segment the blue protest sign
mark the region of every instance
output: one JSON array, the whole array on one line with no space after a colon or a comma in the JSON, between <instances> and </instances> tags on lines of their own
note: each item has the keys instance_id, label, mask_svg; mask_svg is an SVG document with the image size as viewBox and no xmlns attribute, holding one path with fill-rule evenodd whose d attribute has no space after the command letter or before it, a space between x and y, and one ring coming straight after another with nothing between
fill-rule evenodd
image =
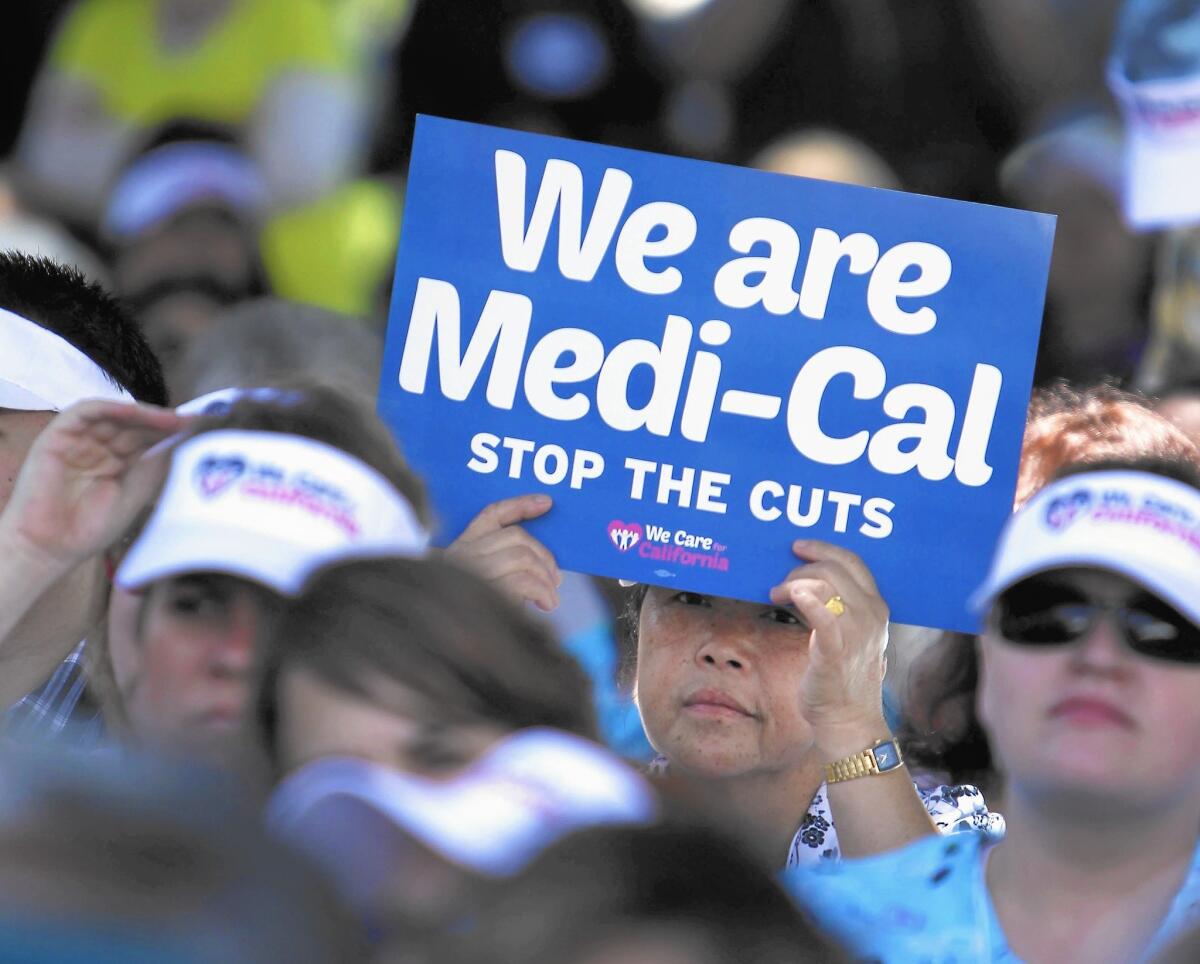
<instances>
[{"instance_id":1,"label":"blue protest sign","mask_svg":"<svg viewBox=\"0 0 1200 964\"><path fill-rule=\"evenodd\" d=\"M783 176L421 116L417 124L379 398L380 410L430 489L445 543L486 503L511 495L545 490L555 508L528 526L566 568L759 601L797 563L790 546L797 537L845 544L867 560L897 621L959 629L976 628L965 601L986 574L993 544L1011 508L1053 235L1053 218L1025 212Z\"/></svg>"}]
</instances>

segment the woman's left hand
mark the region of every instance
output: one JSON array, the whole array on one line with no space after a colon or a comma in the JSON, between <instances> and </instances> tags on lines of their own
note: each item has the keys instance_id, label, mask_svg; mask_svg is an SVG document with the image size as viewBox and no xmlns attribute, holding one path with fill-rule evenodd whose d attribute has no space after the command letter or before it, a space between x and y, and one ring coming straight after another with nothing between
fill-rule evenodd
<instances>
[{"instance_id":1,"label":"woman's left hand","mask_svg":"<svg viewBox=\"0 0 1200 964\"><path fill-rule=\"evenodd\" d=\"M812 727L815 745L823 760L834 760L861 750L889 734L882 711L882 685L885 669L889 611L866 564L853 551L817 540L797 540L792 549L806 563L792 570L769 594L773 604L792 606L812 629L809 665L801 683L802 712ZM841 615L835 615L839 607L827 605L834 597L841 601Z\"/></svg>"}]
</instances>

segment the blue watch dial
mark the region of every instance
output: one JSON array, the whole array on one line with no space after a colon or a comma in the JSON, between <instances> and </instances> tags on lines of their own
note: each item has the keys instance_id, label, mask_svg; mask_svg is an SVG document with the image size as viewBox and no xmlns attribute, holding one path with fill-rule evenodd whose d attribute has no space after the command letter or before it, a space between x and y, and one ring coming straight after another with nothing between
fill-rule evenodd
<instances>
[{"instance_id":1,"label":"blue watch dial","mask_svg":"<svg viewBox=\"0 0 1200 964\"><path fill-rule=\"evenodd\" d=\"M879 771L884 772L899 767L902 762L895 743L890 741L874 747L873 751Z\"/></svg>"}]
</instances>

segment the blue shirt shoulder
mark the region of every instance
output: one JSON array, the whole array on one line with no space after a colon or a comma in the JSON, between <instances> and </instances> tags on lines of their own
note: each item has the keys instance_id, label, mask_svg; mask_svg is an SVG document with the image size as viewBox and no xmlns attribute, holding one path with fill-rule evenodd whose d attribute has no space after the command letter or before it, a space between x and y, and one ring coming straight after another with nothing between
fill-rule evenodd
<instances>
[{"instance_id":1,"label":"blue shirt shoulder","mask_svg":"<svg viewBox=\"0 0 1200 964\"><path fill-rule=\"evenodd\" d=\"M976 964L980 962L1011 964L1019 960L1008 946L988 892L984 873L987 851L995 842L983 834L967 833L946 837L931 836L899 849L874 856L786 869L783 878L785 885L822 928L857 956L892 964ZM1191 868L1145 956L1150 957L1183 932L1200 924L1200 846L1194 851Z\"/></svg>"},{"instance_id":2,"label":"blue shirt shoulder","mask_svg":"<svg viewBox=\"0 0 1200 964\"><path fill-rule=\"evenodd\" d=\"M990 840L981 833L960 833L948 837L930 836L905 847L878 855L785 870L785 885L814 918L817 924L856 955L887 962L933 962L953 964L1011 960L988 899L983 876L983 856Z\"/></svg>"}]
</instances>

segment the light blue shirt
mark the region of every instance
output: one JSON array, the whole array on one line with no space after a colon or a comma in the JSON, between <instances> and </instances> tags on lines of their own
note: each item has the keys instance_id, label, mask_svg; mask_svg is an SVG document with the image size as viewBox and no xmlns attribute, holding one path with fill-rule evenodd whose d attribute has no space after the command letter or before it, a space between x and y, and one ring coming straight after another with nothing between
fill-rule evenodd
<instances>
[{"instance_id":1,"label":"light blue shirt","mask_svg":"<svg viewBox=\"0 0 1200 964\"><path fill-rule=\"evenodd\" d=\"M1020 960L1009 947L985 884L984 868L991 841L982 835L970 833L944 837L929 837L881 855L786 869L784 883L820 926L855 955L890 964L1014 964ZM1191 927L1200 924L1200 847L1196 848L1188 874L1144 956L1148 958Z\"/></svg>"},{"instance_id":2,"label":"light blue shirt","mask_svg":"<svg viewBox=\"0 0 1200 964\"><path fill-rule=\"evenodd\" d=\"M564 570L562 583L559 588L560 605L548 618L562 642L564 649L578 661L589 677L600 736L610 748L628 760L649 762L655 755L644 733L639 713L631 695L617 685L618 648L616 629L610 611L588 576Z\"/></svg>"}]
</instances>

